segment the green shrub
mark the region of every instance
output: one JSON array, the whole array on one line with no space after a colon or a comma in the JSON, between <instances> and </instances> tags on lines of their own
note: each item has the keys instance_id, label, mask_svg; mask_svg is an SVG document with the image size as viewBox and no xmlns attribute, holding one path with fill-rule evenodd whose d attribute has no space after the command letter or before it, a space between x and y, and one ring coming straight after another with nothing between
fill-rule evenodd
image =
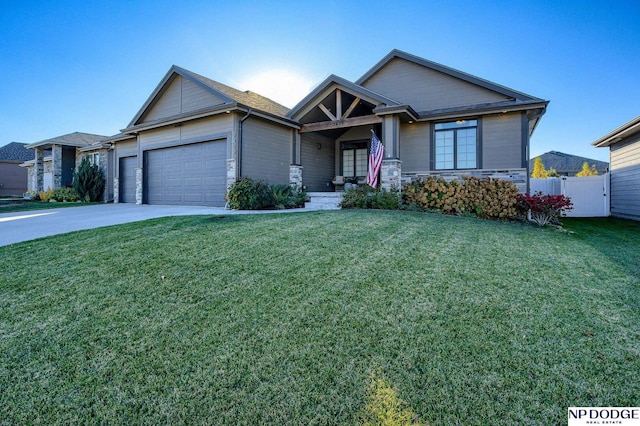
<instances>
[{"instance_id":1,"label":"green shrub","mask_svg":"<svg viewBox=\"0 0 640 426\"><path fill-rule=\"evenodd\" d=\"M99 169L98 165L91 165L88 157L84 157L82 160L78 169L74 174L73 181L73 186L80 199L84 201L101 201L103 192L105 185L105 181Z\"/></svg>"},{"instance_id":2,"label":"green shrub","mask_svg":"<svg viewBox=\"0 0 640 426\"><path fill-rule=\"evenodd\" d=\"M271 188L274 199L274 207L278 209L286 209L304 207L304 205L307 200L306 192L292 185L273 185Z\"/></svg>"},{"instance_id":3,"label":"green shrub","mask_svg":"<svg viewBox=\"0 0 640 426\"><path fill-rule=\"evenodd\" d=\"M273 192L271 188L265 181L252 179L247 177L243 177L232 185L229 189L227 195L227 200L231 208L242 210L253 210L270 209L275 207L275 201Z\"/></svg>"},{"instance_id":4,"label":"green shrub","mask_svg":"<svg viewBox=\"0 0 640 426\"><path fill-rule=\"evenodd\" d=\"M63 202L75 202L79 200L78 193L72 188L56 188L52 193L50 198L56 201Z\"/></svg>"},{"instance_id":5,"label":"green shrub","mask_svg":"<svg viewBox=\"0 0 640 426\"><path fill-rule=\"evenodd\" d=\"M398 191L394 189L388 191L382 188L375 189L367 185L359 187L353 187L346 190L343 194L343 198L340 204L341 208L349 209L350 208L375 209L394 210L400 208L400 199Z\"/></svg>"}]
</instances>

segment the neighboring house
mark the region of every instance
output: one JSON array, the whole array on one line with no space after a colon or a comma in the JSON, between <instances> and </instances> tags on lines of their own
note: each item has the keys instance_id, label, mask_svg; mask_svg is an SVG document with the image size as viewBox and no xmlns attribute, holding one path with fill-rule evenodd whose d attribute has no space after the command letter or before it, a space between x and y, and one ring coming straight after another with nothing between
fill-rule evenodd
<instances>
[{"instance_id":1,"label":"neighboring house","mask_svg":"<svg viewBox=\"0 0 640 426\"><path fill-rule=\"evenodd\" d=\"M26 148L26 144L17 142L12 142L0 148L0 196L20 196L27 191L27 171L19 166L23 162L34 158L34 152Z\"/></svg>"},{"instance_id":2,"label":"neighboring house","mask_svg":"<svg viewBox=\"0 0 640 426\"><path fill-rule=\"evenodd\" d=\"M582 170L583 165L585 162L590 166L594 165L597 172L601 175L607 172L609 168L609 163L601 161L573 155L555 151L551 151L531 159L529 162L529 169L533 171L534 159L540 157L546 170L548 171L552 168L561 176L574 176Z\"/></svg>"},{"instance_id":3,"label":"neighboring house","mask_svg":"<svg viewBox=\"0 0 640 426\"><path fill-rule=\"evenodd\" d=\"M107 136L76 132L26 145L31 150L33 159L22 164L28 171L28 188L37 191L72 186L74 173L78 168L83 157L88 156L92 164L98 164L105 180L104 202L113 200L113 151L110 145L102 142Z\"/></svg>"},{"instance_id":4,"label":"neighboring house","mask_svg":"<svg viewBox=\"0 0 640 426\"><path fill-rule=\"evenodd\" d=\"M640 220L640 115L627 123L591 143L596 147L608 147L610 154L610 208L612 216Z\"/></svg>"},{"instance_id":5,"label":"neighboring house","mask_svg":"<svg viewBox=\"0 0 640 426\"><path fill-rule=\"evenodd\" d=\"M361 182L366 175L371 131L375 131L386 147L381 176L382 187L401 187L402 182L435 174L450 179L467 175L511 180L524 192L528 186L529 140L549 102L397 50L393 50L354 83L332 74L291 110L250 91L242 92L179 67L172 67L125 129L102 142L114 148L114 201L119 202L224 206L226 189L241 177L265 179L274 184L302 185L309 191L333 191L335 176Z\"/></svg>"}]
</instances>

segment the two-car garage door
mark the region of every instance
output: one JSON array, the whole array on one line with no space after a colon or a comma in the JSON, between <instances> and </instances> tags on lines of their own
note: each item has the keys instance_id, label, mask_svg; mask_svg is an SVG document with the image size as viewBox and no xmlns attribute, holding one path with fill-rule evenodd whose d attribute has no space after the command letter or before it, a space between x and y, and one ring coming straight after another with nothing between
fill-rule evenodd
<instances>
[{"instance_id":1,"label":"two-car garage door","mask_svg":"<svg viewBox=\"0 0 640 426\"><path fill-rule=\"evenodd\" d=\"M226 189L226 140L219 140L152 150L144 152L143 179L143 202L148 204L224 206ZM123 176L127 173L122 169L119 174ZM122 194L123 202L126 194Z\"/></svg>"}]
</instances>

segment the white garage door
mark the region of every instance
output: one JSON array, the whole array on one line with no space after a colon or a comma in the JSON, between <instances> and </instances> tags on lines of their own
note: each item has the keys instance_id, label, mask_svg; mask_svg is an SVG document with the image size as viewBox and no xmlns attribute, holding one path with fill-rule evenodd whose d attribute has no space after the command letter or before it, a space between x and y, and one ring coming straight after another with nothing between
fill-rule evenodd
<instances>
[{"instance_id":1,"label":"white garage door","mask_svg":"<svg viewBox=\"0 0 640 426\"><path fill-rule=\"evenodd\" d=\"M226 189L226 140L220 140L153 150L144 153L144 202L150 204L224 206Z\"/></svg>"}]
</instances>

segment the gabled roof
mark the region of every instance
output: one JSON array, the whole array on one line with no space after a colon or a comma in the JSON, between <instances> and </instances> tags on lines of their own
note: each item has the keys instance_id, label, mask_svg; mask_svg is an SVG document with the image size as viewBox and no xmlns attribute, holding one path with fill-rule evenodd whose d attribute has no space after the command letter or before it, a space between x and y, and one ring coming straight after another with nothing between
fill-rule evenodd
<instances>
[{"instance_id":1,"label":"gabled roof","mask_svg":"<svg viewBox=\"0 0 640 426\"><path fill-rule=\"evenodd\" d=\"M555 169L558 173L576 173L581 170L584 162L587 162L590 166L594 164L597 171L603 174L609 167L609 163L601 161L564 153L555 151L550 151L539 156L544 164L545 169L549 170L551 168ZM536 156L530 160L530 169L533 170L533 166Z\"/></svg>"},{"instance_id":2,"label":"gabled roof","mask_svg":"<svg viewBox=\"0 0 640 426\"><path fill-rule=\"evenodd\" d=\"M640 116L635 118L609 133L603 136L592 143L593 146L598 147L607 147L616 143L635 132L640 131Z\"/></svg>"},{"instance_id":3,"label":"gabled roof","mask_svg":"<svg viewBox=\"0 0 640 426\"><path fill-rule=\"evenodd\" d=\"M288 108L270 99L251 91L241 91L208 78L182 68L175 67L200 82L205 86L223 94L232 101L249 107L283 117L285 117L289 111Z\"/></svg>"},{"instance_id":4,"label":"gabled roof","mask_svg":"<svg viewBox=\"0 0 640 426\"><path fill-rule=\"evenodd\" d=\"M326 95L325 91L332 85L336 85L349 92L375 105L400 106L399 102L347 80L341 77L331 74L310 93L289 111L288 117L292 118L311 103L323 101L320 97L324 98Z\"/></svg>"},{"instance_id":5,"label":"gabled roof","mask_svg":"<svg viewBox=\"0 0 640 426\"><path fill-rule=\"evenodd\" d=\"M31 149L39 147L45 148L54 145L61 145L79 147L83 147L98 143L107 138L107 136L101 135L78 132L75 132L29 144L26 147Z\"/></svg>"},{"instance_id":6,"label":"gabled roof","mask_svg":"<svg viewBox=\"0 0 640 426\"><path fill-rule=\"evenodd\" d=\"M175 65L173 65L160 82L128 125L127 128L135 126L148 109L151 107L161 94L164 87L173 79L175 75L179 75L208 91L214 95L224 100L221 106L231 108L241 106L253 109L284 118L289 111L289 109L268 98L251 91L241 91Z\"/></svg>"},{"instance_id":7,"label":"gabled roof","mask_svg":"<svg viewBox=\"0 0 640 426\"><path fill-rule=\"evenodd\" d=\"M403 59L433 70L437 71L490 90L518 100L529 101L533 100L541 102L546 102L546 101L486 80L441 64L407 53L395 48L354 83L358 85L362 85L388 63L395 58Z\"/></svg>"},{"instance_id":8,"label":"gabled roof","mask_svg":"<svg viewBox=\"0 0 640 426\"><path fill-rule=\"evenodd\" d=\"M18 162L22 162L34 159L34 152L31 150L26 148L26 143L12 142L0 148L0 161Z\"/></svg>"}]
</instances>

